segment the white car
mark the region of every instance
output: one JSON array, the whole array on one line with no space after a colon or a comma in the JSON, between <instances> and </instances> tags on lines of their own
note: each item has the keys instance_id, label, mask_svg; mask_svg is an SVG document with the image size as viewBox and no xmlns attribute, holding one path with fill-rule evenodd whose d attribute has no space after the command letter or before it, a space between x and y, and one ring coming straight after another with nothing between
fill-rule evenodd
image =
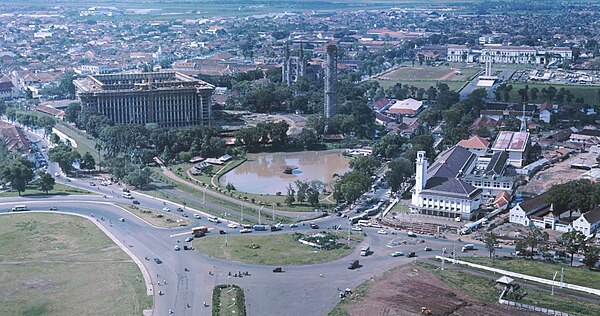
<instances>
[{"instance_id":1,"label":"white car","mask_svg":"<svg viewBox=\"0 0 600 316\"><path fill-rule=\"evenodd\" d=\"M193 241L193 237L189 236L191 237L187 237L185 240L185 242L189 242Z\"/></svg>"},{"instance_id":2,"label":"white car","mask_svg":"<svg viewBox=\"0 0 600 316\"><path fill-rule=\"evenodd\" d=\"M161 210L165 212L170 212L170 209L167 207L165 207Z\"/></svg>"},{"instance_id":3,"label":"white car","mask_svg":"<svg viewBox=\"0 0 600 316\"><path fill-rule=\"evenodd\" d=\"M194 216L193 214L194 218L199 219L201 218L199 214L194 214Z\"/></svg>"},{"instance_id":4,"label":"white car","mask_svg":"<svg viewBox=\"0 0 600 316\"><path fill-rule=\"evenodd\" d=\"M404 252L395 251L397 252L392 252L390 255L393 257L397 257L405 255L402 253Z\"/></svg>"},{"instance_id":5,"label":"white car","mask_svg":"<svg viewBox=\"0 0 600 316\"><path fill-rule=\"evenodd\" d=\"M234 223L230 223L226 226L233 229L234 229L238 227L238 225Z\"/></svg>"},{"instance_id":6,"label":"white car","mask_svg":"<svg viewBox=\"0 0 600 316\"><path fill-rule=\"evenodd\" d=\"M291 228L295 228L299 226L295 223L293 223L288 226Z\"/></svg>"},{"instance_id":7,"label":"white car","mask_svg":"<svg viewBox=\"0 0 600 316\"><path fill-rule=\"evenodd\" d=\"M251 233L252 231L252 229L244 228L245 229L241 229L240 232L241 233Z\"/></svg>"},{"instance_id":8,"label":"white car","mask_svg":"<svg viewBox=\"0 0 600 316\"><path fill-rule=\"evenodd\" d=\"M377 233L379 234L386 235L387 233L387 231L383 230L378 230Z\"/></svg>"},{"instance_id":9,"label":"white car","mask_svg":"<svg viewBox=\"0 0 600 316\"><path fill-rule=\"evenodd\" d=\"M119 219L120 222L124 222L126 220L123 218L119 218Z\"/></svg>"},{"instance_id":10,"label":"white car","mask_svg":"<svg viewBox=\"0 0 600 316\"><path fill-rule=\"evenodd\" d=\"M353 226L352 225L351 230L358 231L362 231L362 228L358 226Z\"/></svg>"},{"instance_id":11,"label":"white car","mask_svg":"<svg viewBox=\"0 0 600 316\"><path fill-rule=\"evenodd\" d=\"M179 251L180 249L181 248L177 245L175 245L174 248L175 251Z\"/></svg>"}]
</instances>

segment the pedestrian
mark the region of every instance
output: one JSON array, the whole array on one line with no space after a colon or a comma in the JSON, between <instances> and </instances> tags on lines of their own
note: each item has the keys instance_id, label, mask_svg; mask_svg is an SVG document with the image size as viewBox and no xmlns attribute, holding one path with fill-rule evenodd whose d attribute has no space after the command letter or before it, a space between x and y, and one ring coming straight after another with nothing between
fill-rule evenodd
<instances>
[{"instance_id":1,"label":"pedestrian","mask_svg":"<svg viewBox=\"0 0 600 316\"><path fill-rule=\"evenodd\" d=\"M162 285L161 284L160 281L157 282L158 286Z\"/></svg>"},{"instance_id":2,"label":"pedestrian","mask_svg":"<svg viewBox=\"0 0 600 316\"><path fill-rule=\"evenodd\" d=\"M166 286L167 282L166 279L165 281L164 279L163 282Z\"/></svg>"},{"instance_id":3,"label":"pedestrian","mask_svg":"<svg viewBox=\"0 0 600 316\"><path fill-rule=\"evenodd\" d=\"M320 274L321 279L323 276L323 274Z\"/></svg>"}]
</instances>

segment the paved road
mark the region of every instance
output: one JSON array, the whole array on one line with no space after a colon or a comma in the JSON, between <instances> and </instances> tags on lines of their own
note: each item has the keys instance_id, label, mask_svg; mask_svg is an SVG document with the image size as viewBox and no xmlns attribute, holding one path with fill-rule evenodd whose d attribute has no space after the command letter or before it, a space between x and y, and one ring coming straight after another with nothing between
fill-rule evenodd
<instances>
[{"instance_id":1,"label":"paved road","mask_svg":"<svg viewBox=\"0 0 600 316\"><path fill-rule=\"evenodd\" d=\"M76 180L69 182L62 176L57 181L88 189L99 194L66 196L4 198L0 204L0 212L8 212L15 204L26 204L31 210L46 210L53 205L63 212L85 215L103 226L140 260L149 273L154 291L154 315L167 315L170 308L177 315L211 315L211 308L202 306L204 301L210 304L213 285L227 283L240 285L245 291L248 315L324 315L339 301L338 289L353 288L368 279L398 265L404 264L412 260L421 260L441 253L443 246L451 250L454 243L459 250L461 244L454 241L429 237L410 238L404 233L383 235L377 234L377 228L365 228L366 237L361 246L370 245L373 252L369 257L360 257L358 248L347 257L325 263L305 266L284 266L285 273L272 273L273 266L252 265L209 257L197 251L173 251L174 244L182 245L185 236L169 237L189 231L189 227L168 229L153 227L127 211L114 205L118 203L127 203L116 187L91 186L87 183ZM133 196L144 206L160 210L166 205L172 209L177 208L176 204L132 191ZM238 230L226 228L224 223L214 225L206 220L206 214L200 213L203 219L191 218L195 225L209 226L213 230L206 238L214 238L215 232L222 228L232 234L239 234ZM338 225L349 231L347 218L331 216L313 221L324 229ZM393 257L389 255L392 251L417 252L418 258ZM408 241L405 245L395 248L388 248L387 243L396 238ZM240 278L229 277L228 272L249 271L252 276ZM360 259L361 268L354 270L347 270L350 259ZM301 225L294 230L312 231L308 225ZM49 173L58 172L57 167L51 163ZM158 265L153 261L156 256L164 262ZM251 234L274 234L270 232L255 232ZM424 246L431 247L434 251L425 251ZM284 231L275 233L284 233L291 229L287 226ZM384 190L378 190L375 195L379 196ZM197 212L188 208L187 213ZM160 290L165 295L157 295ZM121 223L118 218L125 218ZM186 266L190 272L184 271Z\"/></svg>"}]
</instances>

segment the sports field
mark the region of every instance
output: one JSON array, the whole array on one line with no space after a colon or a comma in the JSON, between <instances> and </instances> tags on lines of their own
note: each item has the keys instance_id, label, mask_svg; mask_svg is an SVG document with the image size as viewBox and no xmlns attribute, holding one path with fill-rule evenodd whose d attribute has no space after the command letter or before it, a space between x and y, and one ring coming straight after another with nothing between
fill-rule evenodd
<instances>
[{"instance_id":1,"label":"sports field","mask_svg":"<svg viewBox=\"0 0 600 316\"><path fill-rule=\"evenodd\" d=\"M425 66L416 66L414 67L403 67L395 69L381 75L376 78L380 85L385 88L389 88L399 82L404 85L413 86L420 88L428 89L430 86L434 86L438 83L447 83L451 90L459 90L475 75L481 71L478 67L468 67L459 68L444 66L437 67Z\"/></svg>"},{"instance_id":2,"label":"sports field","mask_svg":"<svg viewBox=\"0 0 600 316\"><path fill-rule=\"evenodd\" d=\"M141 272L128 256L91 222L75 216L56 214L31 214L13 214L0 216L0 315L141 315L143 310L151 307L152 299L147 295Z\"/></svg>"}]
</instances>

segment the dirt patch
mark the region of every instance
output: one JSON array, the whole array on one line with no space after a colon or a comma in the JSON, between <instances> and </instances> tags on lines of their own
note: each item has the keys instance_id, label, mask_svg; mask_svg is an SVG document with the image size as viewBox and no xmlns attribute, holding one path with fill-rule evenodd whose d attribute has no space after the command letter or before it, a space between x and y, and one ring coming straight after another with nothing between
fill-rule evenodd
<instances>
[{"instance_id":1,"label":"dirt patch","mask_svg":"<svg viewBox=\"0 0 600 316\"><path fill-rule=\"evenodd\" d=\"M53 288L55 285L49 280L47 280L39 278L34 278L36 279L23 280L19 281L20 285L28 289L44 290L47 289Z\"/></svg>"},{"instance_id":2,"label":"dirt patch","mask_svg":"<svg viewBox=\"0 0 600 316\"><path fill-rule=\"evenodd\" d=\"M521 311L496 304L487 304L476 300L451 289L436 276L425 269L409 265L390 272L379 279L374 281L366 296L360 300L350 303L344 307L349 315L421 315L421 307L431 309L432 315L463 315L467 316L476 315L504 315L508 316L519 315L535 315L528 312Z\"/></svg>"},{"instance_id":3,"label":"dirt patch","mask_svg":"<svg viewBox=\"0 0 600 316\"><path fill-rule=\"evenodd\" d=\"M586 171L584 170L570 168L571 164L577 163L581 163L582 159L583 161L591 159L585 154L578 154L563 161L555 164L547 169L535 174L522 189L523 192L529 194L536 195L546 191L555 184L563 183L575 179L577 179Z\"/></svg>"}]
</instances>

